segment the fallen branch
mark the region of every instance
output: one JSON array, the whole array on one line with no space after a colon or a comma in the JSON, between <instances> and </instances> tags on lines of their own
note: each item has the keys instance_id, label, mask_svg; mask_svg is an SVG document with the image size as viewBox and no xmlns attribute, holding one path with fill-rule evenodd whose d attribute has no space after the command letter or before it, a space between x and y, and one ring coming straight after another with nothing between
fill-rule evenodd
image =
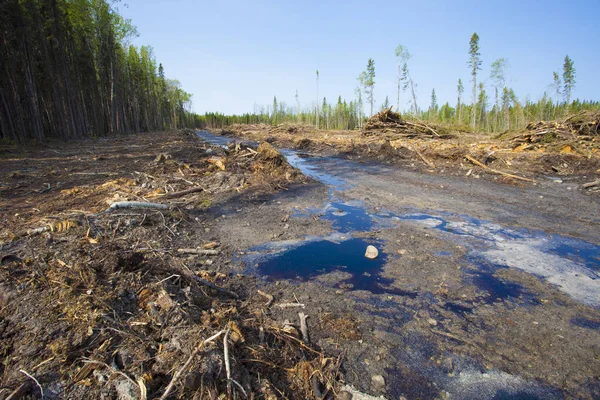
<instances>
[{"instance_id":1,"label":"fallen branch","mask_svg":"<svg viewBox=\"0 0 600 400\"><path fill-rule=\"evenodd\" d=\"M280 303L275 306L282 308L282 309L286 308L297 307L305 308L305 304L299 303Z\"/></svg>"},{"instance_id":2,"label":"fallen branch","mask_svg":"<svg viewBox=\"0 0 600 400\"><path fill-rule=\"evenodd\" d=\"M470 156L466 155L465 158L466 159L472 163L490 172L501 175L509 177L515 179L529 182L533 183L537 182L535 180L519 176L501 171L494 169L491 168L482 163Z\"/></svg>"},{"instance_id":3,"label":"fallen branch","mask_svg":"<svg viewBox=\"0 0 600 400\"><path fill-rule=\"evenodd\" d=\"M42 387L38 380L33 376L24 370L22 369L19 370L19 371L24 374L35 382L39 389L41 393L41 398L44 399L44 392Z\"/></svg>"},{"instance_id":4,"label":"fallen branch","mask_svg":"<svg viewBox=\"0 0 600 400\"><path fill-rule=\"evenodd\" d=\"M440 137L440 135L433 129L427 125L423 123L422 124L418 124L407 121L402 121L404 124L413 126L418 127L424 128L432 132L435 136Z\"/></svg>"},{"instance_id":5,"label":"fallen branch","mask_svg":"<svg viewBox=\"0 0 600 400\"><path fill-rule=\"evenodd\" d=\"M303 339L306 343L310 343L308 332L308 329L306 321L308 317L309 316L305 314L302 312L298 313L300 320L300 328Z\"/></svg>"},{"instance_id":6,"label":"fallen branch","mask_svg":"<svg viewBox=\"0 0 600 400\"><path fill-rule=\"evenodd\" d=\"M120 202L112 203L108 209L102 213L108 213L114 211L118 209L169 209L170 205L156 203L142 202L128 201Z\"/></svg>"},{"instance_id":7,"label":"fallen branch","mask_svg":"<svg viewBox=\"0 0 600 400\"><path fill-rule=\"evenodd\" d=\"M200 343L194 350L189 357L182 367L175 373L165 391L159 400L165 400L168 396L172 390L174 386L181 376L188 368L194 358L205 345L213 341L226 331L222 330L217 333L209 338Z\"/></svg>"},{"instance_id":8,"label":"fallen branch","mask_svg":"<svg viewBox=\"0 0 600 400\"><path fill-rule=\"evenodd\" d=\"M233 292L223 288L217 286L195 275L191 275L192 278L196 281L210 288L223 293L235 299L237 299L240 297L235 293Z\"/></svg>"},{"instance_id":9,"label":"fallen branch","mask_svg":"<svg viewBox=\"0 0 600 400\"><path fill-rule=\"evenodd\" d=\"M176 250L178 253L187 254L206 255L210 255L215 256L220 254L220 250L206 249L195 249L181 248Z\"/></svg>"},{"instance_id":10,"label":"fallen branch","mask_svg":"<svg viewBox=\"0 0 600 400\"><path fill-rule=\"evenodd\" d=\"M228 328L225 334L223 342L224 346L224 360L226 369L227 381L227 389L228 397L231 398L231 372L229 356L228 341L229 334L230 332L230 328Z\"/></svg>"},{"instance_id":11,"label":"fallen branch","mask_svg":"<svg viewBox=\"0 0 600 400\"><path fill-rule=\"evenodd\" d=\"M586 111L584 110L577 114L575 114L567 118L560 123L563 124L564 124L574 118L584 114Z\"/></svg>"},{"instance_id":12,"label":"fallen branch","mask_svg":"<svg viewBox=\"0 0 600 400\"><path fill-rule=\"evenodd\" d=\"M174 192L166 194L160 197L163 199L170 199L182 197L186 195L198 192L204 191L204 188L200 187L195 187L188 189L177 192Z\"/></svg>"},{"instance_id":13,"label":"fallen branch","mask_svg":"<svg viewBox=\"0 0 600 400\"><path fill-rule=\"evenodd\" d=\"M597 186L600 186L600 179L597 180L583 184L582 187L585 189Z\"/></svg>"},{"instance_id":14,"label":"fallen branch","mask_svg":"<svg viewBox=\"0 0 600 400\"><path fill-rule=\"evenodd\" d=\"M268 307L271 305L274 300L274 296L270 294L264 292L260 290L258 290L258 294L266 298L267 299L267 303L265 303L265 306Z\"/></svg>"},{"instance_id":15,"label":"fallen branch","mask_svg":"<svg viewBox=\"0 0 600 400\"><path fill-rule=\"evenodd\" d=\"M430 168L435 169L435 164L426 158L419 150L415 148L411 148L411 150L412 150L425 162Z\"/></svg>"}]
</instances>

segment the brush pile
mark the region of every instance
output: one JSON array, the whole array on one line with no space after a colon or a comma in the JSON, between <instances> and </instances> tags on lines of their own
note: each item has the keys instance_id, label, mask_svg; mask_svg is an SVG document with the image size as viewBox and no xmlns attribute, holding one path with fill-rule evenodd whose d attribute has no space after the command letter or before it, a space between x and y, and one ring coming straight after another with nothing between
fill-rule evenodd
<instances>
[{"instance_id":1,"label":"brush pile","mask_svg":"<svg viewBox=\"0 0 600 400\"><path fill-rule=\"evenodd\" d=\"M520 134L511 140L514 145L514 151L538 150L536 151L544 150L548 147L556 147L561 153L582 152L586 155L598 148L598 140L600 121L600 113L585 111L561 121L542 121L534 123L530 123L526 128L526 132Z\"/></svg>"},{"instance_id":2,"label":"brush pile","mask_svg":"<svg viewBox=\"0 0 600 400\"><path fill-rule=\"evenodd\" d=\"M440 137L439 128L435 129L421 121L413 122L402 119L399 113L392 111L392 106L369 118L362 129L365 136L386 134L390 139L404 137L408 138L425 136Z\"/></svg>"}]
</instances>

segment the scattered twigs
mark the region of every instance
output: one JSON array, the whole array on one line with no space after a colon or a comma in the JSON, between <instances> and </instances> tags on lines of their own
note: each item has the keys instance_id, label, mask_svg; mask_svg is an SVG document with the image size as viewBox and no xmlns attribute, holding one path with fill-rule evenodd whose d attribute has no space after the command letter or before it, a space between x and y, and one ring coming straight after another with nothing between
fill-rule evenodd
<instances>
[{"instance_id":1,"label":"scattered twigs","mask_svg":"<svg viewBox=\"0 0 600 400\"><path fill-rule=\"evenodd\" d=\"M264 292L260 290L257 290L258 294L266 298L267 299L267 303L265 303L265 306L268 307L271 305L274 300L274 296L270 294Z\"/></svg>"},{"instance_id":2,"label":"scattered twigs","mask_svg":"<svg viewBox=\"0 0 600 400\"><path fill-rule=\"evenodd\" d=\"M112 203L109 208L102 213L108 213L120 209L169 209L170 206L166 204L153 203L145 202L126 201L120 202Z\"/></svg>"},{"instance_id":3,"label":"scattered twigs","mask_svg":"<svg viewBox=\"0 0 600 400\"><path fill-rule=\"evenodd\" d=\"M186 195L198 192L204 191L204 187L195 187L188 189L177 192L174 192L166 194L160 197L163 199L170 199L182 197Z\"/></svg>"},{"instance_id":4,"label":"scattered twigs","mask_svg":"<svg viewBox=\"0 0 600 400\"><path fill-rule=\"evenodd\" d=\"M466 154L465 159L466 159L472 163L490 172L501 175L506 176L511 178L528 182L534 183L536 182L535 180L519 176L501 171L494 169L491 168L480 162L472 157Z\"/></svg>"},{"instance_id":5,"label":"scattered twigs","mask_svg":"<svg viewBox=\"0 0 600 400\"><path fill-rule=\"evenodd\" d=\"M103 362L87 358L83 358L83 362L86 363L96 364L104 367L111 371L111 372L122 376L135 386L139 388L139 387L138 383L126 374L118 370Z\"/></svg>"},{"instance_id":6,"label":"scattered twigs","mask_svg":"<svg viewBox=\"0 0 600 400\"><path fill-rule=\"evenodd\" d=\"M205 255L208 256L215 256L220 254L220 250L208 249L197 249L181 248L176 250L178 253L187 254Z\"/></svg>"},{"instance_id":7,"label":"scattered twigs","mask_svg":"<svg viewBox=\"0 0 600 400\"><path fill-rule=\"evenodd\" d=\"M600 186L600 179L598 179L596 180L591 182L585 183L582 186L582 188L586 189L591 188L596 186Z\"/></svg>"},{"instance_id":8,"label":"scattered twigs","mask_svg":"<svg viewBox=\"0 0 600 400\"><path fill-rule=\"evenodd\" d=\"M278 303L280 304L276 304L276 306L282 308L282 309L287 308L298 307L305 308L305 304L301 303Z\"/></svg>"},{"instance_id":9,"label":"scattered twigs","mask_svg":"<svg viewBox=\"0 0 600 400\"><path fill-rule=\"evenodd\" d=\"M209 338L200 343L194 350L184 364L173 376L165 391L159 400L165 400L168 396L172 390L174 386L181 376L189 367L194 358L205 345L213 341L226 331L222 330L217 333Z\"/></svg>"},{"instance_id":10,"label":"scattered twigs","mask_svg":"<svg viewBox=\"0 0 600 400\"><path fill-rule=\"evenodd\" d=\"M308 329L306 321L308 317L308 315L307 315L302 312L301 312L297 315L299 315L300 323L300 328L301 332L304 342L309 343L310 343L308 332Z\"/></svg>"},{"instance_id":11,"label":"scattered twigs","mask_svg":"<svg viewBox=\"0 0 600 400\"><path fill-rule=\"evenodd\" d=\"M19 370L19 371L24 374L35 382L39 389L41 393L41 398L44 399L45 397L44 393L43 388L37 379L33 376L24 370L22 369Z\"/></svg>"}]
</instances>

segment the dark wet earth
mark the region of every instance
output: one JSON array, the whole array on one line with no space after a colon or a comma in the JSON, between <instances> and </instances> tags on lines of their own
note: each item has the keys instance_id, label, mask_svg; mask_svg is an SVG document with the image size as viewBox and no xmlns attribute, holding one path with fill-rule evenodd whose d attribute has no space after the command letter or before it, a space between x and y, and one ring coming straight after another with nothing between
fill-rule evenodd
<instances>
[{"instance_id":1,"label":"dark wet earth","mask_svg":"<svg viewBox=\"0 0 600 400\"><path fill-rule=\"evenodd\" d=\"M323 294L311 296L320 302L331 296L346 300L344 307L368 325L375 348L364 349L364 342L350 346L349 383L363 391L392 398L535 399L575 397L594 398L600 394L600 252L598 200L583 197L571 188L559 187L553 182L531 188L512 188L490 182L450 181L429 175L397 171L389 167L359 163L288 150L282 151L291 164L323 184L327 194L325 203L293 208L289 224L316 219L330 223L331 229L321 235L304 235L298 240L274 240L243 248L235 259L248 273L292 291L320 287ZM202 132L198 135L214 144L225 145L232 140ZM385 377L385 389L374 388L369 378L377 373ZM380 251L377 260L364 258L366 246L373 245Z\"/></svg>"}]
</instances>

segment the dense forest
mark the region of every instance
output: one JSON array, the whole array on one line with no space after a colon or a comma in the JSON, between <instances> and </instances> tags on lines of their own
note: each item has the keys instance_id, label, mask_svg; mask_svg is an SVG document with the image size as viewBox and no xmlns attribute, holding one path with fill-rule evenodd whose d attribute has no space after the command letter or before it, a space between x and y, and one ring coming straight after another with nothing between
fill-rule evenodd
<instances>
[{"instance_id":1,"label":"dense forest","mask_svg":"<svg viewBox=\"0 0 600 400\"><path fill-rule=\"evenodd\" d=\"M462 130L470 130L489 133L520 129L534 121L559 119L584 110L600 110L600 102L572 100L571 95L576 82L576 72L573 60L567 55L564 60L561 73L554 71L542 98L536 101L520 99L512 88L507 86L507 71L510 64L505 57L492 62L488 76L482 76L481 69L482 62L479 45L479 36L475 32L470 39L466 62L471 76L472 94L470 101L465 98L465 87L461 79L457 80L456 104L438 104L435 88L431 90L429 107L423 110L418 106L417 85L410 73L410 54L404 46L398 45L394 52L398 62L397 89L395 110L400 109L404 118L421 120L452 125ZM338 98L336 103L331 103L325 98L309 107L301 109L296 91L296 105L288 105L274 97L273 104L243 115L225 115L218 113L207 113L201 117L196 117L199 125L211 127L221 127L236 123L300 123L311 124L321 129L359 129L367 116L392 106L387 95L379 108L375 109L376 76L375 61L369 58L366 68L357 78L359 84L355 91L356 97L349 101ZM316 76L316 90L318 98L319 74L317 69ZM408 105L408 111L398 107L403 101ZM370 111L366 117L364 112L365 108Z\"/></svg>"},{"instance_id":2,"label":"dense forest","mask_svg":"<svg viewBox=\"0 0 600 400\"><path fill-rule=\"evenodd\" d=\"M105 0L1 0L0 10L0 139L22 142L33 140L41 141L48 137L68 139L80 137L179 128L193 124L193 117L190 112L191 95L182 90L178 81L166 79L162 64L157 65L151 47L138 48L128 43L137 33L135 27L120 15L113 2Z\"/></svg>"}]
</instances>

